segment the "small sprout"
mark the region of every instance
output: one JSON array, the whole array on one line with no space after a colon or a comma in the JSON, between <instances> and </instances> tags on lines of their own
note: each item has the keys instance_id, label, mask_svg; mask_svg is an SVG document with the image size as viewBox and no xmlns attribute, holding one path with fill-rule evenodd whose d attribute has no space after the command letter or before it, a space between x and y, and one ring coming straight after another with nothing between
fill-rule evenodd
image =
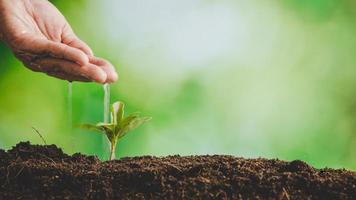
<instances>
[{"instance_id":1,"label":"small sprout","mask_svg":"<svg viewBox=\"0 0 356 200\"><path fill-rule=\"evenodd\" d=\"M140 117L138 113L134 113L124 118L124 103L119 101L112 104L111 117L111 123L99 123L95 125L89 124L85 124L81 125L81 128L97 131L105 134L110 142L110 160L115 159L115 150L117 142L130 131L140 126L151 119L151 117Z\"/></svg>"}]
</instances>

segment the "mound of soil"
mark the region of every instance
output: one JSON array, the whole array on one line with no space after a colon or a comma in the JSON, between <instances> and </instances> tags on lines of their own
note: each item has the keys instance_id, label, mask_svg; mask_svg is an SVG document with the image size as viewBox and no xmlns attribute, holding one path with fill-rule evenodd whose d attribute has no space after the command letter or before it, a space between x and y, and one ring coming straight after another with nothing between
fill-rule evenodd
<instances>
[{"instance_id":1,"label":"mound of soil","mask_svg":"<svg viewBox=\"0 0 356 200\"><path fill-rule=\"evenodd\" d=\"M356 199L356 172L344 170L324 169L316 169L299 160L288 162L278 160L256 159L246 159L229 156L190 156L186 157L174 156L160 158L148 156L143 157L125 158L116 161L100 162L97 157L78 154L70 156L64 153L54 145L44 146L27 143L20 143L7 152L0 149L0 199L135 199L283 199L287 200L294 199Z\"/></svg>"}]
</instances>

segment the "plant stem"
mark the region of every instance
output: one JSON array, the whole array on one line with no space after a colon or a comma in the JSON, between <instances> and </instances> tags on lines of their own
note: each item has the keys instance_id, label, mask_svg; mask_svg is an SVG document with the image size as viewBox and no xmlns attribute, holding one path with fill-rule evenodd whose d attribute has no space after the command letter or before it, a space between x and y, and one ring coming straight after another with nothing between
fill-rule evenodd
<instances>
[{"instance_id":1,"label":"plant stem","mask_svg":"<svg viewBox=\"0 0 356 200\"><path fill-rule=\"evenodd\" d=\"M110 142L110 160L114 160L115 158L115 152L116 146L116 142Z\"/></svg>"}]
</instances>

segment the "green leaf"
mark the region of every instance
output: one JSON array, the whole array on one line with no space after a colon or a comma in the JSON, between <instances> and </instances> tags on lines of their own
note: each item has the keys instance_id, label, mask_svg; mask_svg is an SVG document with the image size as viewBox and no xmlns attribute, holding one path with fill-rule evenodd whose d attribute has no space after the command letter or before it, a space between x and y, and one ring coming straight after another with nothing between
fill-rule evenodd
<instances>
[{"instance_id":1,"label":"green leaf","mask_svg":"<svg viewBox=\"0 0 356 200\"><path fill-rule=\"evenodd\" d=\"M111 118L112 116L111 123L115 124L119 124L122 119L124 116L124 103L120 102L121 101L116 102L112 105Z\"/></svg>"},{"instance_id":2,"label":"green leaf","mask_svg":"<svg viewBox=\"0 0 356 200\"><path fill-rule=\"evenodd\" d=\"M131 119L124 118L127 119L123 125L122 124L120 131L118 138L119 136L119 138L123 137L127 133L132 130L137 128L145 123L150 120L151 120L151 117L146 117L138 118L140 117L137 117L133 118L129 118Z\"/></svg>"},{"instance_id":3,"label":"green leaf","mask_svg":"<svg viewBox=\"0 0 356 200\"><path fill-rule=\"evenodd\" d=\"M135 113L133 113L126 117L122 119L120 123L117 128L116 132L120 131L122 129L127 126L127 125L131 123L131 121L135 120L135 119L139 118L139 113L137 112Z\"/></svg>"},{"instance_id":4,"label":"green leaf","mask_svg":"<svg viewBox=\"0 0 356 200\"><path fill-rule=\"evenodd\" d=\"M114 124L108 123L101 123L101 122L97 124L96 127L100 127L106 130L114 131L112 130L114 130Z\"/></svg>"},{"instance_id":5,"label":"green leaf","mask_svg":"<svg viewBox=\"0 0 356 200\"><path fill-rule=\"evenodd\" d=\"M82 124L80 127L84 129L90 130L98 132L105 134L110 141L114 140L115 136L116 137L114 133L115 127L113 124L99 123L97 125L87 124Z\"/></svg>"},{"instance_id":6,"label":"green leaf","mask_svg":"<svg viewBox=\"0 0 356 200\"><path fill-rule=\"evenodd\" d=\"M115 130L115 125L113 124L102 123L98 123L96 126L102 129L103 131L106 135L110 142L112 142L115 138L116 137Z\"/></svg>"},{"instance_id":7,"label":"green leaf","mask_svg":"<svg viewBox=\"0 0 356 200\"><path fill-rule=\"evenodd\" d=\"M81 127L80 128L89 130L93 131L102 132L102 133L106 131L101 127L95 126L97 125L87 124L83 124L79 126Z\"/></svg>"}]
</instances>

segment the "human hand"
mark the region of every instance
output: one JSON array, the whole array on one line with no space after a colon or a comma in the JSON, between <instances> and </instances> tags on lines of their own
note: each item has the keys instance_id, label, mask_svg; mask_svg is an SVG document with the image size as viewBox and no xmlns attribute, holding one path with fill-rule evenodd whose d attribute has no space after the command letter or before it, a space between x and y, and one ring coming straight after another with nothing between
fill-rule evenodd
<instances>
[{"instance_id":1,"label":"human hand","mask_svg":"<svg viewBox=\"0 0 356 200\"><path fill-rule=\"evenodd\" d=\"M42 72L54 77L70 81L84 81L82 82L94 81L100 83L111 83L117 81L117 74L113 66L107 61L100 58L94 57L92 51L89 46L77 37L64 17L48 0L0 0L0 40L3 40L12 50L17 58L21 60L26 67L37 72Z\"/></svg>"}]
</instances>

